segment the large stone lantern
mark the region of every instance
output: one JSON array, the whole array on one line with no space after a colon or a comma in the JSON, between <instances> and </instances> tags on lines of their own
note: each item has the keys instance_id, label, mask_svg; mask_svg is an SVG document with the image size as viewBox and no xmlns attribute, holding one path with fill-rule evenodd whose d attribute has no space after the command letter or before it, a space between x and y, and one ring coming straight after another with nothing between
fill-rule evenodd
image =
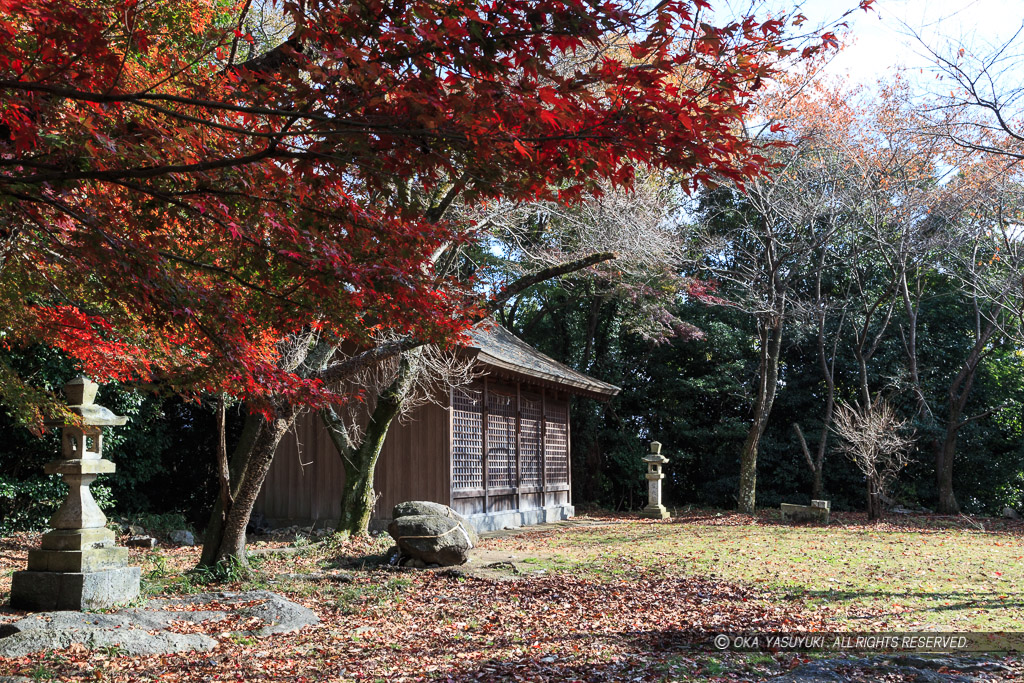
<instances>
[{"instance_id":1,"label":"large stone lantern","mask_svg":"<svg viewBox=\"0 0 1024 683\"><path fill-rule=\"evenodd\" d=\"M84 376L66 383L64 390L69 402L69 410L81 418L78 424L62 424L62 457L45 465L46 474L60 474L69 488L68 496L50 520L52 530L43 535L41 549L29 550L28 570L15 573L12 580L11 607L37 611L98 609L130 601L139 595L140 567L127 567L128 549L114 546L115 533L105 527L106 517L95 502L89 488L98 475L115 472L115 464L102 458L102 427L124 425L128 420L94 403L98 385Z\"/></svg>"},{"instance_id":2,"label":"large stone lantern","mask_svg":"<svg viewBox=\"0 0 1024 683\"><path fill-rule=\"evenodd\" d=\"M662 503L662 481L665 476L662 471L662 466L670 461L661 454L661 443L653 440L650 444L650 453L643 458L648 468L645 477L648 482L649 501L647 506L642 510L641 515L648 518L663 519L670 517L669 513Z\"/></svg>"}]
</instances>

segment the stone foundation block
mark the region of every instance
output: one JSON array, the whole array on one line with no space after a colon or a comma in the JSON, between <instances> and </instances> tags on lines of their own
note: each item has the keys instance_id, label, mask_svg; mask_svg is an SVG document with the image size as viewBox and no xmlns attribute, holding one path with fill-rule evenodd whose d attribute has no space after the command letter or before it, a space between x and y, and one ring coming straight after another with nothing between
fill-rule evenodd
<instances>
[{"instance_id":1,"label":"stone foundation block","mask_svg":"<svg viewBox=\"0 0 1024 683\"><path fill-rule=\"evenodd\" d=\"M780 507L783 522L808 522L824 524L828 524L830 519L830 505L828 501L812 501L812 506L807 506L783 503Z\"/></svg>"},{"instance_id":2,"label":"stone foundation block","mask_svg":"<svg viewBox=\"0 0 1024 683\"><path fill-rule=\"evenodd\" d=\"M648 505L640 511L640 516L645 518L662 519L666 519L670 517L670 514L666 508L662 505L658 505L654 506Z\"/></svg>"},{"instance_id":3,"label":"stone foundation block","mask_svg":"<svg viewBox=\"0 0 1024 683\"><path fill-rule=\"evenodd\" d=\"M42 549L60 551L80 551L113 546L115 541L115 535L112 530L105 528L94 528L92 529L64 530L54 530L43 535L42 542Z\"/></svg>"},{"instance_id":4,"label":"stone foundation block","mask_svg":"<svg viewBox=\"0 0 1024 683\"><path fill-rule=\"evenodd\" d=\"M119 568L127 565L129 554L127 548L117 547L103 547L74 551L35 549L28 552L28 567L29 571L87 573Z\"/></svg>"},{"instance_id":5,"label":"stone foundation block","mask_svg":"<svg viewBox=\"0 0 1024 683\"><path fill-rule=\"evenodd\" d=\"M10 603L12 608L34 611L69 610L78 611L105 608L129 602L139 596L141 571L139 567L123 567L100 571L81 573L38 571L16 571L13 576Z\"/></svg>"}]
</instances>

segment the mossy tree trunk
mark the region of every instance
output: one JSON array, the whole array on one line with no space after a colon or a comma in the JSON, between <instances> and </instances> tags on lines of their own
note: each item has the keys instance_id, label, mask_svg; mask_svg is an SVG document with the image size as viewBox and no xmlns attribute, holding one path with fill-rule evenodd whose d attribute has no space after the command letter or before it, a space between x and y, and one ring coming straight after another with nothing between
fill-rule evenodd
<instances>
[{"instance_id":1,"label":"mossy tree trunk","mask_svg":"<svg viewBox=\"0 0 1024 683\"><path fill-rule=\"evenodd\" d=\"M293 424L300 410L299 406L285 400L271 399L265 411L257 411L254 406L246 406L249 410L240 439L234 450L228 469L229 482L221 482L222 490L212 512L204 537L203 549L199 566L209 567L230 562L248 566L245 550L246 532L253 508L281 440ZM290 365L286 368L307 376L318 369L334 351L334 347L324 342L314 344L310 335L307 347L298 346L296 353L288 356Z\"/></svg>"},{"instance_id":2,"label":"mossy tree trunk","mask_svg":"<svg viewBox=\"0 0 1024 683\"><path fill-rule=\"evenodd\" d=\"M391 424L399 414L415 379L416 367L421 351L417 349L401 355L397 373L390 385L380 394L368 421L364 435L358 443L353 442L343 421L334 410L327 408L321 411L321 417L342 461L345 477L342 493L341 512L337 527L337 532L346 532L352 535L366 535L376 499L374 492L374 479L375 469L386 437Z\"/></svg>"},{"instance_id":3,"label":"mossy tree trunk","mask_svg":"<svg viewBox=\"0 0 1024 683\"><path fill-rule=\"evenodd\" d=\"M756 484L758 447L773 406L778 384L778 369L783 331L783 317L779 315L758 323L759 331L759 348L760 358L753 419L741 452L741 463L738 502L739 511L748 514L754 514L756 503Z\"/></svg>"}]
</instances>

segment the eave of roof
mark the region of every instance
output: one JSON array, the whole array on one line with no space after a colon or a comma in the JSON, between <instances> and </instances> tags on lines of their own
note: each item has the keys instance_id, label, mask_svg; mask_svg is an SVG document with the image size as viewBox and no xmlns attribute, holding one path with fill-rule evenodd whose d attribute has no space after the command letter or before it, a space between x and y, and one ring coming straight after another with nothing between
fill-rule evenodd
<instances>
[{"instance_id":1,"label":"eave of roof","mask_svg":"<svg viewBox=\"0 0 1024 683\"><path fill-rule=\"evenodd\" d=\"M478 325L469 332L471 341L465 348L476 352L476 358L479 363L514 374L556 384L571 392L606 399L618 394L621 389L616 386L596 379L569 367L540 352L496 323L488 321Z\"/></svg>"}]
</instances>

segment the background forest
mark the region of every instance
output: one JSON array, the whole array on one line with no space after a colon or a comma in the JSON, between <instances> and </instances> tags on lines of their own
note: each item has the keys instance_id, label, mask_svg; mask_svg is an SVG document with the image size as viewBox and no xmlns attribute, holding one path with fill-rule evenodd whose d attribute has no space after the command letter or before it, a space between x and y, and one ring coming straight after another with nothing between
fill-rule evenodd
<instances>
[{"instance_id":1,"label":"background forest","mask_svg":"<svg viewBox=\"0 0 1024 683\"><path fill-rule=\"evenodd\" d=\"M543 92L536 116L485 91L475 100L452 96L452 106L503 112L521 128L496 153L484 134L449 132L459 154L396 131L403 169L377 168L376 133L356 152L324 115L304 134L353 153L366 179L331 172L297 161L312 152L300 145L288 155L309 178L288 199L304 210L275 217L302 225L275 248L283 270L266 273L256 243L238 227L253 221L244 202L253 186L284 187L281 162L267 161L256 177L225 175L223 188L196 185L206 204L188 214L188 239L199 242L210 207L225 212L225 256L243 255L281 294L150 243L138 251L181 267L195 301L183 305L181 283L143 279L154 292L139 297L112 274L95 304L129 342L94 351L115 329L76 311L92 334L43 345L31 327L1 352L5 412L0 419L0 532L40 525L60 496L61 484L38 474L57 448L53 433L37 436L39 410L26 419L26 404L52 393L83 368L113 363L98 401L132 420L106 441L118 472L94 488L102 503L126 515L179 513L201 528L223 480L245 471L246 503L230 519L239 532L277 443L299 410L328 410L332 392L398 397L385 425L415 399L411 375L445 371L423 363L420 347L443 348L466 326L488 314L544 353L623 389L607 404L577 398L572 409L574 503L626 510L643 506L642 456L650 439L662 442L669 459L666 503L741 509L827 497L838 510L865 507L865 471L851 460L851 435L836 433L842 410L865 423L889 408L904 448L880 497L885 504L993 514L1024 505L1024 273L1020 137L1011 124L986 122L984 94L970 88L987 64L962 62L963 48L938 59L940 72L958 84L946 99L923 97L899 77L868 93L828 83L818 72L838 40L828 31L815 49L796 51L733 25L706 39L712 57L657 52L658 80L640 62L670 18L639 15L629 21L652 22L650 45L618 43L599 24L586 24L588 48L569 51L558 36L535 68L543 78L564 80L561 93ZM170 20L189 36L208 29L220 37L206 77L220 85L225 73L261 73L284 66L294 82L254 79L254 102L279 86L286 101L322 102L306 73L321 74L268 29L278 25L243 13L238 29L154 15L154 27ZM588 69L638 97L630 106L648 117L634 126L612 105L598 113L608 135L569 159L563 152L563 132L593 106ZM61 269L87 302L109 252L68 249L92 260ZM39 326L71 328L10 281L11 295ZM377 353L396 362L374 386L360 387L355 367ZM295 261L298 253L318 254L324 239L326 229L359 258ZM219 412L227 407L225 443L246 445L245 467L227 472L227 447L218 452ZM110 186L143 202L168 201L163 189L130 187L115 177ZM224 311L245 311L244 296L268 305L251 319L221 320ZM141 312L118 311L111 300L148 301L147 295L168 300ZM704 93L728 77L741 108ZM252 55L265 48L273 58L233 63L242 35ZM360 82L368 111L382 105L380 84ZM409 106L390 114L417 118L423 94L412 88ZM258 448L239 436L246 422L263 424ZM334 355L344 342L368 349L354 362ZM292 18L316 42L342 39ZM397 252L380 239L388 233L416 247ZM245 125L214 123L256 145ZM748 52L781 60L770 67L747 60ZM417 49L373 59L419 60ZM466 69L492 68L485 49ZM675 7L680 24L696 32L690 13ZM63 291L40 279L41 300ZM68 223L82 220L71 208L55 206ZM145 89L125 98L151 108ZM322 212L318 201L337 199L336 214ZM373 450L370 438L338 449ZM48 226L53 217L29 212L29 219ZM136 140L109 121L118 140ZM430 33L443 53L449 36ZM302 319L290 298L302 291ZM158 336L153 359L140 352ZM370 324L391 315L392 330ZM536 91L510 77L508 88ZM446 98L453 88L430 81ZM366 527L354 513L351 530ZM269 116L260 106L245 116Z\"/></svg>"}]
</instances>

